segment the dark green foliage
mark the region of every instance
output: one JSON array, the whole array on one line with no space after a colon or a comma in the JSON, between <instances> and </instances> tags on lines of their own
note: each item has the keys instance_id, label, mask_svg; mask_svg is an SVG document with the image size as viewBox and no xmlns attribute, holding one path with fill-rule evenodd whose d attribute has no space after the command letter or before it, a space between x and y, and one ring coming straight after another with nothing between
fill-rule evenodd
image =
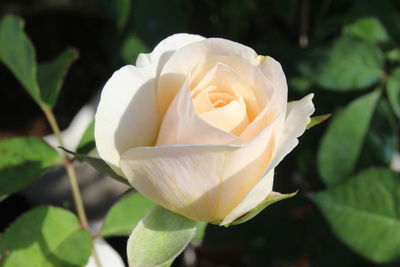
<instances>
[{"instance_id":1,"label":"dark green foliage","mask_svg":"<svg viewBox=\"0 0 400 267\"><path fill-rule=\"evenodd\" d=\"M80 105L88 100L88 94L83 96L83 91L96 93L115 70L125 64L134 64L140 52L149 52L161 40L172 33L189 32L206 36L227 38L253 47L259 54L272 56L281 63L289 82L289 100L295 100L310 92L315 94L316 115L332 113L332 118L309 130L299 139L300 143L276 169L274 192L299 192L296 197L270 207L255 218L245 223L227 228L211 225L207 228L205 240L197 251L198 265L255 266L345 266L375 266L384 262L386 267L399 266L398 223L399 219L395 211L400 202L398 195L398 174L390 170L394 153L399 151L400 83L400 2L395 0L280 1L238 0L209 1L161 0L113 1L99 0L70 2L67 8L46 6L45 1L5 0L0 3L2 14L18 9L26 20L26 28L35 45L38 61L53 59L50 64L37 64L35 49L22 29L24 23L15 16L4 16L0 28L0 59L10 72L4 68L0 96L7 96L6 92L22 85L41 106L53 106L58 95L62 80L69 66L77 57L73 49L57 55L70 45L77 46L82 57L73 67L59 100L60 111L73 107L64 121L66 127ZM27 160L20 160L11 166L12 171L5 167L0 170L0 184L16 170L23 184L12 190L0 185L1 197L21 189L48 168L60 164L53 151L38 162L32 157L44 154L32 152ZM128 196L116 204L107 218L104 229L115 229L103 235L127 234L140 216L133 213L129 224L123 210L142 202L136 212L143 213L149 203L137 201L138 196ZM76 159L86 161L100 171L126 184L127 180L118 175L102 160L94 157L95 146L92 123L78 146ZM9 114L12 106L19 106L19 101L7 103L0 98L2 114ZM55 39L51 34L50 25L61 33ZM309 192L312 196L310 201L303 197ZM18 81L8 79L12 72ZM125 202L129 207L119 209ZM1 162L6 154L0 153Z\"/></svg>"}]
</instances>

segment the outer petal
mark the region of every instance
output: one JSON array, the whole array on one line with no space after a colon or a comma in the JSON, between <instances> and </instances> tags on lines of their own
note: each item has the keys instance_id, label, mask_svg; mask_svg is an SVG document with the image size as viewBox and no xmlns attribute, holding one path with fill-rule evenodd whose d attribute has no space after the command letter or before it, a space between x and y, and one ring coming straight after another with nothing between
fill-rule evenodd
<instances>
[{"instance_id":1,"label":"outer petal","mask_svg":"<svg viewBox=\"0 0 400 267\"><path fill-rule=\"evenodd\" d=\"M241 216L245 214L262 202L272 191L273 184L274 170L272 170L267 173L238 205L224 218L220 225L225 225L230 223Z\"/></svg>"},{"instance_id":2,"label":"outer petal","mask_svg":"<svg viewBox=\"0 0 400 267\"><path fill-rule=\"evenodd\" d=\"M178 91L181 87L190 71L197 65L206 59L215 56L229 56L243 58L254 65L258 65L256 58L257 55L253 49L235 42L223 39L215 38L210 38L202 41L193 43L182 48L175 52L169 59L164 66L160 74L158 85L158 101L161 115L164 115L169 105Z\"/></svg>"},{"instance_id":3,"label":"outer petal","mask_svg":"<svg viewBox=\"0 0 400 267\"><path fill-rule=\"evenodd\" d=\"M196 35L184 33L178 33L180 34L175 34L168 37L160 42L154 49L151 53L147 54L140 53L136 61L136 66L141 67L151 65L156 71L158 73L160 72L165 63L175 51L191 43L200 41L206 39L200 35Z\"/></svg>"},{"instance_id":4,"label":"outer petal","mask_svg":"<svg viewBox=\"0 0 400 267\"><path fill-rule=\"evenodd\" d=\"M286 78L280 63L271 57L269 56L264 56L264 57L258 56L260 63L259 67L264 74L267 79L271 82L276 91L275 93L279 96L274 100L274 105L278 107L282 113L286 113L287 100L288 88ZM283 127L282 123L277 132L281 132ZM260 58L261 57L261 61Z\"/></svg>"},{"instance_id":5,"label":"outer petal","mask_svg":"<svg viewBox=\"0 0 400 267\"><path fill-rule=\"evenodd\" d=\"M98 106L95 118L95 136L96 144L100 157L106 161L117 173L122 174L119 167L120 155L124 152L136 146L150 146L154 145L160 121L159 114L157 109L155 79L148 67L138 68L134 66L128 65L115 72L105 85L102 92L100 102Z\"/></svg>"},{"instance_id":6,"label":"outer petal","mask_svg":"<svg viewBox=\"0 0 400 267\"><path fill-rule=\"evenodd\" d=\"M287 99L287 91L288 91L286 78L280 63L271 57L269 56L259 56L258 58L260 62L259 67L264 74L266 78L270 80L273 84L275 88L276 88L283 93L285 93L285 99Z\"/></svg>"},{"instance_id":7,"label":"outer petal","mask_svg":"<svg viewBox=\"0 0 400 267\"><path fill-rule=\"evenodd\" d=\"M272 191L272 186L274 169L283 158L299 143L297 138L303 134L310 119L311 114L314 112L314 106L312 102L313 94L310 94L300 100L291 102L288 105L285 125L282 134L277 141L277 146L272 160L270 163L264 176L238 206L233 209L224 219L220 225L228 224L254 208L264 200L265 200Z\"/></svg>"},{"instance_id":8,"label":"outer petal","mask_svg":"<svg viewBox=\"0 0 400 267\"><path fill-rule=\"evenodd\" d=\"M206 221L218 223L224 219L232 209L238 205L257 183L271 160L276 145L273 133L273 122L267 127L255 139L243 146L221 145L181 145L161 146L145 148L136 148L126 152L122 156L120 164L124 174L132 185L140 192L161 205L167 208L194 220Z\"/></svg>"},{"instance_id":9,"label":"outer petal","mask_svg":"<svg viewBox=\"0 0 400 267\"><path fill-rule=\"evenodd\" d=\"M301 99L301 100L289 102L287 107L287 111L286 118L283 131L281 135L279 136L277 148L270 166L269 169L275 168L279 163L287 154L291 152L298 143L298 138L305 132L307 124L310 122L310 117L314 112L315 110L313 102L312 103L313 94L309 94Z\"/></svg>"},{"instance_id":10,"label":"outer petal","mask_svg":"<svg viewBox=\"0 0 400 267\"><path fill-rule=\"evenodd\" d=\"M216 145L175 145L173 146L141 147L130 150L122 155L121 164L121 168L131 184L138 191L164 207L194 220L209 221L213 221L218 216L213 206L219 194L220 187L229 170L228 166L233 156L233 152L239 147Z\"/></svg>"},{"instance_id":11,"label":"outer petal","mask_svg":"<svg viewBox=\"0 0 400 267\"><path fill-rule=\"evenodd\" d=\"M187 82L186 82L179 91L170 106L163 120L158 137L157 145L191 144L239 144L243 143L241 139L229 133L214 127L201 119L195 112Z\"/></svg>"}]
</instances>

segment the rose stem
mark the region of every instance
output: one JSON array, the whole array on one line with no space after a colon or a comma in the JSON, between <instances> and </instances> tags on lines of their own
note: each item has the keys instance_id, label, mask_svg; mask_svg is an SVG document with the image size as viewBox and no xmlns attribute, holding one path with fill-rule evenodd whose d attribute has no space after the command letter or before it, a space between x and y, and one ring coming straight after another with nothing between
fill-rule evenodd
<instances>
[{"instance_id":1,"label":"rose stem","mask_svg":"<svg viewBox=\"0 0 400 267\"><path fill-rule=\"evenodd\" d=\"M62 149L63 161L63 165L66 170L70 185L75 206L76 211L77 211L81 226L89 230L89 226L81 195L81 194L77 180L75 169L71 160L66 152ZM50 108L43 108L43 111L56 137L59 146L64 147L63 139L56 119L53 112ZM102 267L100 262L96 251L94 245L93 246L92 254L97 267Z\"/></svg>"}]
</instances>

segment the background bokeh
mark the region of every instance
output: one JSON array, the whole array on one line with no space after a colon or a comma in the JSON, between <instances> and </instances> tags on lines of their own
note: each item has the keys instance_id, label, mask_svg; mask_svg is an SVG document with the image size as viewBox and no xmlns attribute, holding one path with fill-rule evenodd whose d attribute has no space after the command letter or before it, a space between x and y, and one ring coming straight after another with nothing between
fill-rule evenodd
<instances>
[{"instance_id":1,"label":"background bokeh","mask_svg":"<svg viewBox=\"0 0 400 267\"><path fill-rule=\"evenodd\" d=\"M208 226L203 242L196 248L197 266L377 266L398 266L400 253L385 262L369 258L352 240L368 234L369 228L363 230L363 222L360 218L360 232L354 231L343 236L332 223L330 217L320 211L310 194L336 186L365 169L376 167L400 171L395 159L398 155L400 99L400 71L396 70L400 64L400 1L378 0L283 0L279 1L233 0L167 0L80 0L1 0L0 15L13 14L21 16L25 21L25 30L35 46L39 63L53 58L67 47L77 47L80 56L67 75L55 112L62 128L66 128L80 108L96 95L113 72L124 64L133 64L139 52L149 52L162 39L176 32L196 33L208 37L222 37L242 43L255 49L258 54L269 55L281 62L289 84L289 100L298 99L312 91L315 95L316 115L333 113L332 119L308 131L301 137L299 146L276 169L274 190L286 193L301 190L296 197L274 204L248 223L227 228ZM43 136L51 132L40 110L7 68L0 65L0 139L24 135ZM15 218L34 205L22 194L16 194L0 203L0 231L4 230ZM109 242L124 256L125 238L110 238ZM393 224L400 224L400 210L394 207ZM374 244L392 249L383 239L377 238ZM364 97L371 97L374 92L381 95L379 99L363 102ZM348 108L357 100L361 101L358 107ZM400 198L391 203L400 207ZM178 267L184 263L181 258L175 263ZM371 196L365 195L363 201L369 202ZM393 238L400 239L400 228L397 233ZM395 193L400 195L399 183ZM395 244L400 252L399 241Z\"/></svg>"}]
</instances>

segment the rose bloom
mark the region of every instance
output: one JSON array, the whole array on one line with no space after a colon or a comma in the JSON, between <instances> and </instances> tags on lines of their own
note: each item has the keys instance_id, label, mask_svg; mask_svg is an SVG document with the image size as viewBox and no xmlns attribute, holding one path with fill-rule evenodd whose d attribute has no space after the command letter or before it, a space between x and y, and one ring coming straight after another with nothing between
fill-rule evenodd
<instances>
[{"instance_id":1,"label":"rose bloom","mask_svg":"<svg viewBox=\"0 0 400 267\"><path fill-rule=\"evenodd\" d=\"M314 110L311 94L298 101L287 102L287 83L281 65L271 57L257 55L253 49L235 42L219 38L205 38L201 36L188 34L175 34L160 42L151 53L138 55L136 66L127 65L115 72L103 88L95 119L95 139L99 155L116 172L127 179L136 190L165 208L194 220L211 222L223 225L228 224L251 210L265 200L279 194L272 191L274 168L298 143L297 138L304 132Z\"/></svg>"}]
</instances>

